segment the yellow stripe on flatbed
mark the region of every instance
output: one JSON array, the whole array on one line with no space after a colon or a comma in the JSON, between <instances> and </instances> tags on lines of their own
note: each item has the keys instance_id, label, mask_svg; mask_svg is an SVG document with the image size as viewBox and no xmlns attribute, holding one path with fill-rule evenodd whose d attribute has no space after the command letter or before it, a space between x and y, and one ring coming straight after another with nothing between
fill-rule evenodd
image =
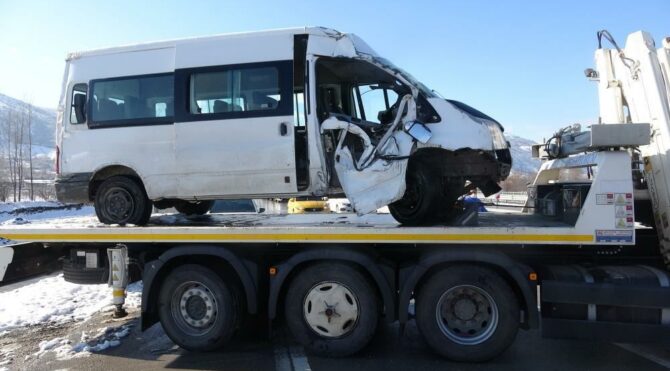
<instances>
[{"instance_id":1,"label":"yellow stripe on flatbed","mask_svg":"<svg viewBox=\"0 0 670 371\"><path fill-rule=\"evenodd\" d=\"M589 243L594 241L593 235L583 234L473 234L389 233L385 233L162 233L158 234L150 233L17 233L0 233L1 237L16 241L47 242L77 242L81 241L96 242L185 242L193 241L208 242L365 242L398 243L463 242L467 243L478 242L513 243L531 242L550 243L573 242Z\"/></svg>"}]
</instances>

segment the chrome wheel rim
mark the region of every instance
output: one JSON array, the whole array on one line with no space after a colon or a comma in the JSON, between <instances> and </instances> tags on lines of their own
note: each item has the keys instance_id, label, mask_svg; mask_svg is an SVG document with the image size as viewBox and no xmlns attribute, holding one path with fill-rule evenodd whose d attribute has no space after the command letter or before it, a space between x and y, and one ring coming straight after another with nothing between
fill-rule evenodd
<instances>
[{"instance_id":1,"label":"chrome wheel rim","mask_svg":"<svg viewBox=\"0 0 670 371\"><path fill-rule=\"evenodd\" d=\"M171 299L171 312L174 320L180 330L192 336L200 336L209 332L212 328L216 320L218 313L218 305L213 293L207 286L200 282L190 281L181 284L174 292Z\"/></svg>"},{"instance_id":2,"label":"chrome wheel rim","mask_svg":"<svg viewBox=\"0 0 670 371\"><path fill-rule=\"evenodd\" d=\"M460 285L451 288L441 295L436 308L436 318L439 328L445 336L455 343L463 345L475 345L483 343L493 335L498 325L499 317L498 309L494 300L484 289L471 285Z\"/></svg>"},{"instance_id":3,"label":"chrome wheel rim","mask_svg":"<svg viewBox=\"0 0 670 371\"><path fill-rule=\"evenodd\" d=\"M360 313L358 299L349 288L338 282L322 282L317 284L310 289L305 297L303 305L303 312L305 321L312 330L319 335L328 338L336 338L345 336L351 332L355 327L358 321Z\"/></svg>"}]
</instances>

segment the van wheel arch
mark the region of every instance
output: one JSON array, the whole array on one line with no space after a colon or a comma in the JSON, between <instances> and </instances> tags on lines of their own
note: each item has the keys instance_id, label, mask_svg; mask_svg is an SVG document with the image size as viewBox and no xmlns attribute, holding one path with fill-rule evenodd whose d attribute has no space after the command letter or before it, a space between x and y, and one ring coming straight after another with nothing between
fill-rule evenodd
<instances>
[{"instance_id":1,"label":"van wheel arch","mask_svg":"<svg viewBox=\"0 0 670 371\"><path fill-rule=\"evenodd\" d=\"M106 166L95 171L91 177L89 183L89 200L93 201L101 184L107 179L114 176L124 176L132 178L146 191L146 187L145 187L141 177L134 169L123 165L109 165L111 166Z\"/></svg>"}]
</instances>

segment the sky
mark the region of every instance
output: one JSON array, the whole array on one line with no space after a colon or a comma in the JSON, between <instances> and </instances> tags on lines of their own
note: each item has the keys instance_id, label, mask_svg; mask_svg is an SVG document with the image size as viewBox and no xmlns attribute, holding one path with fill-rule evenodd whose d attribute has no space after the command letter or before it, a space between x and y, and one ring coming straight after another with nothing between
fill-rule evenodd
<instances>
[{"instance_id":1,"label":"sky","mask_svg":"<svg viewBox=\"0 0 670 371\"><path fill-rule=\"evenodd\" d=\"M670 0L630 0L498 1L391 1L358 0L318 1L203 1L167 1L0 0L0 93L31 102L39 106L55 108L58 103L66 53L75 51L176 38L299 26L323 26L357 34L381 55L394 62L445 97L462 101L499 120L510 133L539 141L571 123L589 124L597 121L598 110L596 85L584 77L583 70L593 66L593 52L597 46L595 33L601 29L608 29L623 47L627 34L641 29L650 32L660 45L661 37L670 36Z\"/></svg>"}]
</instances>

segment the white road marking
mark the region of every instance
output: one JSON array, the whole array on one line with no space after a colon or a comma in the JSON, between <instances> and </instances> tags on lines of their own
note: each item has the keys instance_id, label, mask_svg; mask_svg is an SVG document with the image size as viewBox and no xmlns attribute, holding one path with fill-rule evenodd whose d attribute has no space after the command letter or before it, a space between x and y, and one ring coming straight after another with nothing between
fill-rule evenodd
<instances>
[{"instance_id":1,"label":"white road marking","mask_svg":"<svg viewBox=\"0 0 670 371\"><path fill-rule=\"evenodd\" d=\"M670 369L670 359L664 358L649 351L645 350L642 346L633 344L621 343L614 343L619 347L655 363L663 367Z\"/></svg>"},{"instance_id":2,"label":"white road marking","mask_svg":"<svg viewBox=\"0 0 670 371\"><path fill-rule=\"evenodd\" d=\"M289 349L290 356L293 366L293 371L311 371L311 368L308 362L308 360L304 353L302 346L290 346Z\"/></svg>"},{"instance_id":3,"label":"white road marking","mask_svg":"<svg viewBox=\"0 0 670 371\"><path fill-rule=\"evenodd\" d=\"M290 341L281 329L274 341L275 363L275 369L278 371L311 371L304 349L299 345L291 345L291 339Z\"/></svg>"},{"instance_id":4,"label":"white road marking","mask_svg":"<svg viewBox=\"0 0 670 371\"><path fill-rule=\"evenodd\" d=\"M275 357L275 365L276 371L293 371L293 367L291 363L290 355L287 347L275 345L274 353Z\"/></svg>"},{"instance_id":5,"label":"white road marking","mask_svg":"<svg viewBox=\"0 0 670 371\"><path fill-rule=\"evenodd\" d=\"M297 346L275 345L274 353L275 357L275 367L277 371L311 371L311 368L301 346Z\"/></svg>"}]
</instances>

